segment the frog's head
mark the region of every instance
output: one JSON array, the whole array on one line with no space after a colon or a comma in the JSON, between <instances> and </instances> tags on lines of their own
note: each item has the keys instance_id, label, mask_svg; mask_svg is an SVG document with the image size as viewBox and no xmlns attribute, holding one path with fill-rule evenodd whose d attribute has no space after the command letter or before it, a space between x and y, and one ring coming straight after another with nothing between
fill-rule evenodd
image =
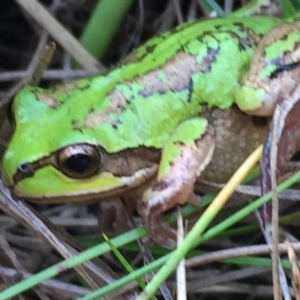
<instances>
[{"instance_id":1,"label":"frog's head","mask_svg":"<svg viewBox=\"0 0 300 300\"><path fill-rule=\"evenodd\" d=\"M145 185L153 178L157 171L157 165L160 155L159 150L138 146L128 148L130 143L120 141L120 135L116 134L114 126L108 124L94 128L85 128L82 121L91 110L88 94L81 94L84 98L84 104L76 99L76 91L70 97L70 90L67 96L55 96L51 93L38 88L26 87L18 93L13 102L12 110L15 126L14 134L3 157L2 177L5 183L16 196L32 201L50 203L65 201L76 202L96 201L116 196L126 191ZM115 144L110 140L116 140Z\"/></svg>"},{"instance_id":2,"label":"frog's head","mask_svg":"<svg viewBox=\"0 0 300 300\"><path fill-rule=\"evenodd\" d=\"M265 116L269 116L273 113L276 103L284 99L288 98L299 84L300 72L300 21L292 23L284 23L274 28L263 37L255 51L249 71L244 76L241 82L237 87L235 91L235 98L238 106L244 111L250 114Z\"/></svg>"}]
</instances>

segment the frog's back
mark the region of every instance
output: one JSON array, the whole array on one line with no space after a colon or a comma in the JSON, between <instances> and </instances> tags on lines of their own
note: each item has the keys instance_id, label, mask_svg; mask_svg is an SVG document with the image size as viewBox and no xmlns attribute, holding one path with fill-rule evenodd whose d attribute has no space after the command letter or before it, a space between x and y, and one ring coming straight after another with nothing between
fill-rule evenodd
<instances>
[{"instance_id":1,"label":"frog's back","mask_svg":"<svg viewBox=\"0 0 300 300\"><path fill-rule=\"evenodd\" d=\"M211 19L200 22L194 22L182 24L173 30L151 39L126 58L122 63L103 75L98 75L90 79L82 79L69 86L50 91L53 102L61 102L59 112L54 114L56 119L60 114L62 120L54 122L60 125L67 122L66 128L70 128L72 137L75 129L79 136L74 141L81 140L80 134L87 136L92 136L103 144L108 151L113 152L127 147L136 147L140 145L161 147L172 130L180 123L192 117L200 114L203 105L214 106L220 108L229 108L233 102L233 90L241 75L249 65L250 58L259 36L263 34L280 21L280 19L265 17L252 17L241 19L237 18ZM67 139L63 144L71 142ZM54 126L52 121L49 128Z\"/></svg>"},{"instance_id":2,"label":"frog's back","mask_svg":"<svg viewBox=\"0 0 300 300\"><path fill-rule=\"evenodd\" d=\"M253 51L260 37L276 24L281 23L280 19L269 17L249 17L247 18L226 18L208 19L202 22L196 21L180 25L174 29L151 39L127 57L116 71L121 71L120 79L126 81L117 86L118 89L133 85L137 82L141 83L139 94L145 97L154 94L162 94L169 90L178 91L188 88L190 92L188 100L194 100L193 95L199 101L206 102L210 105L222 108L228 107L232 104L232 100L219 98L221 88L223 94L227 95L226 89L231 91L234 83L248 67ZM115 77L114 71L110 74Z\"/></svg>"},{"instance_id":3,"label":"frog's back","mask_svg":"<svg viewBox=\"0 0 300 300\"><path fill-rule=\"evenodd\" d=\"M233 91L236 84L249 65L251 56L259 38L276 24L280 22L280 19L265 17L235 18L211 19L201 22L184 23L173 30L151 39L126 58L122 63L107 74L105 79L95 76L93 84L106 93L109 105L112 111L111 115L113 120L109 122L116 127L123 128L127 135L132 132L132 139L138 144L141 139L147 140L152 145L161 144L167 134L179 123L186 119L199 114L201 110L201 106L206 104L210 107L227 108L233 104Z\"/></svg>"}]
</instances>

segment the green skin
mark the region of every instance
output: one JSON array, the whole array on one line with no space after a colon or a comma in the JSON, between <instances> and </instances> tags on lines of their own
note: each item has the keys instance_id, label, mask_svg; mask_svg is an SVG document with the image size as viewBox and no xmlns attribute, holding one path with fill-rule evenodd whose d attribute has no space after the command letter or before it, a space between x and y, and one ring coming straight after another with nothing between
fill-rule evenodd
<instances>
[{"instance_id":1,"label":"green skin","mask_svg":"<svg viewBox=\"0 0 300 300\"><path fill-rule=\"evenodd\" d=\"M265 34L278 24L287 25L281 19L273 17L241 17L237 14L228 17L181 24L176 28L148 41L107 73L57 86L51 89L28 86L19 91L14 100L12 107L15 123L15 130L3 159L3 180L15 195L35 202L90 202L119 196L138 197L138 210L152 238L158 243L168 247L174 247L174 232L164 224L157 221L157 217L167 209L194 199L193 186L204 169L205 179L224 181L231 174L231 170L225 171L224 164L228 163L235 169L257 145L264 141L266 132L250 125L241 137L231 139L229 146L221 143L230 136L233 126L241 123L252 124L251 117L241 112L236 105L243 111L257 116L272 116L277 95L271 95L265 86L270 87L270 77L279 65L271 59L286 53L285 48L291 51L300 37L299 33L291 32L288 46L274 40L274 32L262 50L258 43ZM75 152L92 158L92 164L70 170L70 164L65 163ZM240 144L246 145L249 131L255 132L252 145L243 149ZM209 164L214 154L221 152L226 156L226 163L214 156L211 168ZM241 155L231 153L229 148L233 145ZM263 63L256 57L265 55L267 63ZM260 86L261 81L253 82L258 76L267 84ZM219 170L221 177L217 178L215 170ZM255 50L260 53L252 58Z\"/></svg>"}]
</instances>

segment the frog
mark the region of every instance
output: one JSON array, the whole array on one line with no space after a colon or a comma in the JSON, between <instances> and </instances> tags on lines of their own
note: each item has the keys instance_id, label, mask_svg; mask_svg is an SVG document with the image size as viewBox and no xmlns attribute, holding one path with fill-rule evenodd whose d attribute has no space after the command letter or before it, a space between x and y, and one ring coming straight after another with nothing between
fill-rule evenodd
<instances>
[{"instance_id":1,"label":"frog","mask_svg":"<svg viewBox=\"0 0 300 300\"><path fill-rule=\"evenodd\" d=\"M110 69L102 73L45 89L37 86L25 86L17 93L11 104L11 122L14 127L14 132L2 160L2 179L13 195L32 202L85 204L106 201L119 196L135 199L137 211L147 229L148 235L154 242L167 248L175 247L176 231L161 220L161 215L169 209L199 199L194 192L194 185L200 179L224 183L249 154L265 140L270 120L279 96L283 90L279 83L291 73L299 72L298 53L294 53L300 39L297 17L286 20L276 16L260 16L270 7L278 1L252 0L247 9L235 12L225 17L200 20L186 22L147 41ZM282 31L286 33L284 37L289 43L283 43Z\"/></svg>"}]
</instances>

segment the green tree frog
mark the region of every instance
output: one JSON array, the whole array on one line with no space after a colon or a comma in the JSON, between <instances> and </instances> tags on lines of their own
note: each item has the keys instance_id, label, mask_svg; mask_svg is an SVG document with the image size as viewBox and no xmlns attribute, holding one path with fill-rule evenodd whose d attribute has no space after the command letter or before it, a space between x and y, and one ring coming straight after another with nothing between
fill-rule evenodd
<instances>
[{"instance_id":1,"label":"green tree frog","mask_svg":"<svg viewBox=\"0 0 300 300\"><path fill-rule=\"evenodd\" d=\"M288 75L299 73L300 32L298 19L284 21L278 17L262 16L248 16L242 11L227 17L188 22L149 40L133 52L114 68L102 74L46 89L34 86L26 86L17 93L12 104L12 113L15 126L14 133L3 159L2 173L4 181L14 195L32 201L47 203L67 202L84 203L108 199L121 195L136 198L138 211L152 239L165 247L174 247L175 232L159 220L159 215L165 211L194 198L193 186L199 177L220 182L225 182L243 160L265 139L267 132L266 122L259 122L259 118L272 116L277 97L282 91L281 81L286 77L295 80L285 88L291 88L297 79ZM257 10L266 10L265 1L255 1Z\"/></svg>"}]
</instances>

